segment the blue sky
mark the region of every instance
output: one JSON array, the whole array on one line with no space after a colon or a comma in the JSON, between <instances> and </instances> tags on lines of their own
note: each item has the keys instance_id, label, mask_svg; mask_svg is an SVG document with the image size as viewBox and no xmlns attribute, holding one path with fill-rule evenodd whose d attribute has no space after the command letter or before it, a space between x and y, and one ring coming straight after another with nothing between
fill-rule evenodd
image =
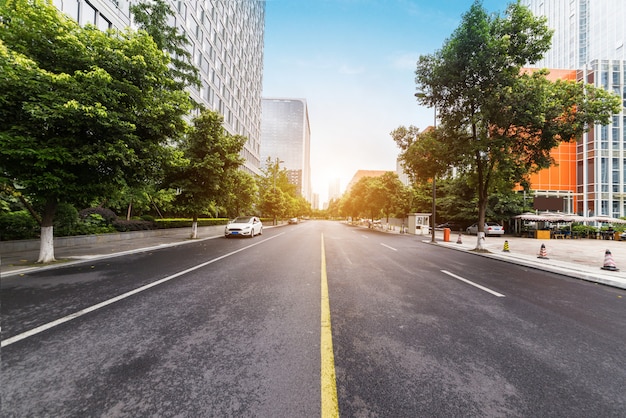
<instances>
[{"instance_id":1,"label":"blue sky","mask_svg":"<svg viewBox=\"0 0 626 418\"><path fill-rule=\"evenodd\" d=\"M307 100L311 131L312 192L320 194L322 203L327 199L329 181L339 177L342 191L357 170L395 170L398 150L389 133L399 126L413 124L422 129L433 123L434 110L418 106L415 99L414 71L418 56L435 52L459 25L461 17L473 3L469 0L267 0L266 5L263 97L302 98ZM504 12L509 1L504 0L483 0L487 12Z\"/></svg>"}]
</instances>

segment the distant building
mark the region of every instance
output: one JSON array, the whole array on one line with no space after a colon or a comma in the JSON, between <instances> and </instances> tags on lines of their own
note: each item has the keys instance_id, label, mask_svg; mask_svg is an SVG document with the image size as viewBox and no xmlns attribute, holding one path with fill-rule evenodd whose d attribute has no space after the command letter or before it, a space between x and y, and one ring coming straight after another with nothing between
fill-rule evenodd
<instances>
[{"instance_id":1,"label":"distant building","mask_svg":"<svg viewBox=\"0 0 626 418\"><path fill-rule=\"evenodd\" d=\"M329 184L328 193L328 202L332 201L334 199L339 199L341 196L340 178L336 178L332 180L331 180Z\"/></svg>"},{"instance_id":2,"label":"distant building","mask_svg":"<svg viewBox=\"0 0 626 418\"><path fill-rule=\"evenodd\" d=\"M396 161L396 172L398 175L399 179L405 186L409 186L411 183L409 175L406 172L399 158Z\"/></svg>"},{"instance_id":3,"label":"distant building","mask_svg":"<svg viewBox=\"0 0 626 418\"><path fill-rule=\"evenodd\" d=\"M319 194L315 193L312 194L312 198L311 207L315 210L320 209L320 198Z\"/></svg>"},{"instance_id":4,"label":"distant building","mask_svg":"<svg viewBox=\"0 0 626 418\"><path fill-rule=\"evenodd\" d=\"M310 129L307 104L305 99L273 98L262 98L261 149L261 160L264 165L268 157L273 161L278 158L283 163L283 167L287 169L290 183L296 185L298 194L304 197L308 202L312 202L311 187L310 146Z\"/></svg>"},{"instance_id":5,"label":"distant building","mask_svg":"<svg viewBox=\"0 0 626 418\"><path fill-rule=\"evenodd\" d=\"M623 105L626 109L626 24L626 3L622 0L521 0L535 15L547 17L548 26L554 30L552 47L543 59L533 67L575 70L576 79L613 92L623 99ZM577 142L575 160L576 189L571 201L575 212L581 215L608 215L616 217L626 216L626 114L623 108L620 113L612 116L612 124L604 126L595 126ZM568 182L572 176L568 175L566 180L552 178L548 185L537 184L539 190L549 191L556 182ZM571 166L571 152L565 152L565 164ZM566 196L562 209L568 211L570 198ZM560 193L551 193L556 197ZM531 187L536 188L534 181Z\"/></svg>"},{"instance_id":6,"label":"distant building","mask_svg":"<svg viewBox=\"0 0 626 418\"><path fill-rule=\"evenodd\" d=\"M382 170L358 170L352 178L348 184L346 188L346 193L348 193L354 185L356 185L362 178L369 177L379 177L390 171Z\"/></svg>"},{"instance_id":7,"label":"distant building","mask_svg":"<svg viewBox=\"0 0 626 418\"><path fill-rule=\"evenodd\" d=\"M201 88L189 87L190 95L198 102L223 115L226 132L248 137L241 155L245 158L244 168L251 173L260 173L260 150L261 104L265 19L265 2L256 0L225 1L221 0L196 1L192 0L182 1L168 0L170 6L175 15L169 23L184 32L190 43L188 49L193 58L193 62L200 70ZM102 30L111 28L122 29L133 25L129 5L139 2L123 0L54 0L53 4L60 10L83 25L93 24Z\"/></svg>"}]
</instances>

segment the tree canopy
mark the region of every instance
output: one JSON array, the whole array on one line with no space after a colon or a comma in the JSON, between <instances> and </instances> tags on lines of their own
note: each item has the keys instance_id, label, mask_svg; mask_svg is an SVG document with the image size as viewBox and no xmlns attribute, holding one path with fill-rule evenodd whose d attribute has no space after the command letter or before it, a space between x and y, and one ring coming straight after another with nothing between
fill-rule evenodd
<instances>
[{"instance_id":1,"label":"tree canopy","mask_svg":"<svg viewBox=\"0 0 626 418\"><path fill-rule=\"evenodd\" d=\"M484 224L488 198L494 184L506 183L512 188L515 183L525 180L529 173L548 167L553 163L549 152L562 141L577 140L593 123L608 124L611 114L619 111L619 99L610 93L592 86L570 81L549 82L545 71L525 72L522 68L540 60L551 45L551 33L543 18L536 17L518 1L509 5L504 15L488 14L480 1L475 1L462 18L461 24L439 50L433 54L420 57L417 64L416 77L418 102L435 108L440 123L435 132L436 142L417 134L413 140L395 141L404 149L402 158L414 177L425 177L442 174L451 166L471 176L476 187L479 232ZM442 161L435 169L423 159Z\"/></svg>"},{"instance_id":2,"label":"tree canopy","mask_svg":"<svg viewBox=\"0 0 626 418\"><path fill-rule=\"evenodd\" d=\"M170 185L179 189L181 193L176 197L177 206L194 218L194 232L198 216L210 210L211 206L219 205L228 201L229 197L228 186L232 184L234 173L244 161L240 154L247 138L237 135L232 135L226 132L222 125L223 117L215 111L204 109L200 115L193 119L193 126L180 145L180 149L186 161L183 166L176 168L173 174ZM191 236L195 239L195 231Z\"/></svg>"},{"instance_id":3,"label":"tree canopy","mask_svg":"<svg viewBox=\"0 0 626 418\"><path fill-rule=\"evenodd\" d=\"M53 261L52 230L54 213L59 202L85 204L97 197L105 196L113 189L142 182L161 175L163 165L171 156L172 151L168 141L175 140L184 132L186 124L183 118L191 109L189 94L172 78L169 68L170 61L147 33L128 30L103 32L92 26L81 27L45 0L6 0L0 10L0 89L3 93L0 102L0 179L6 187L17 190L34 202L33 209L41 212L42 248L39 262Z\"/></svg>"}]
</instances>

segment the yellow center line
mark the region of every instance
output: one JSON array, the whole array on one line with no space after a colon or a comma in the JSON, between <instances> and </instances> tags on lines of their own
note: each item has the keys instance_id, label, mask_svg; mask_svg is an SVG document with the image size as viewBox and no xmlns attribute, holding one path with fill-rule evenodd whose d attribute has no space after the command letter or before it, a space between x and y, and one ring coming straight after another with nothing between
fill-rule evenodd
<instances>
[{"instance_id":1,"label":"yellow center line","mask_svg":"<svg viewBox=\"0 0 626 418\"><path fill-rule=\"evenodd\" d=\"M326 267L324 241L324 237L322 233L321 238L321 345L321 418L339 417L338 401L337 394L332 335Z\"/></svg>"}]
</instances>

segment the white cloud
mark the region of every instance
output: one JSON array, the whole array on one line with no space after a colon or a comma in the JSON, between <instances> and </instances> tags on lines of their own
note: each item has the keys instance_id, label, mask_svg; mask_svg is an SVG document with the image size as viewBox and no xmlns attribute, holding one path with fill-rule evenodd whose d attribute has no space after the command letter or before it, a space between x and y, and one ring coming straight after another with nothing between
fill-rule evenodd
<instances>
[{"instance_id":1,"label":"white cloud","mask_svg":"<svg viewBox=\"0 0 626 418\"><path fill-rule=\"evenodd\" d=\"M365 72L365 68L363 67L352 67L346 64L342 64L339 68L338 72L341 74L348 75L352 75L361 74Z\"/></svg>"},{"instance_id":2,"label":"white cloud","mask_svg":"<svg viewBox=\"0 0 626 418\"><path fill-rule=\"evenodd\" d=\"M420 54L415 52L395 52L388 57L392 68L400 70L415 70L417 61Z\"/></svg>"}]
</instances>

